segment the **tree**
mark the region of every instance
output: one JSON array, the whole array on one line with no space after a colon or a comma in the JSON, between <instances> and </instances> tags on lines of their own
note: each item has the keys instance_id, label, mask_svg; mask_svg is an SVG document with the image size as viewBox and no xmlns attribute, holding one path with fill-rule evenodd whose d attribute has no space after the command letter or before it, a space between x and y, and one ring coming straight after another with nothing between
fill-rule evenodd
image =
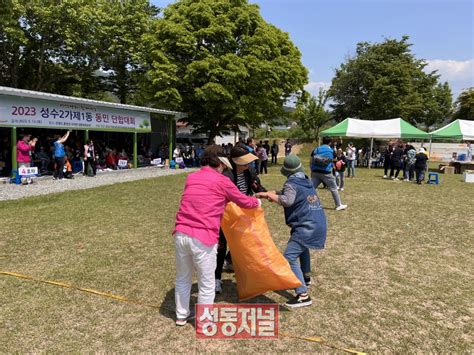
<instances>
[{"instance_id":1,"label":"tree","mask_svg":"<svg viewBox=\"0 0 474 355\"><path fill-rule=\"evenodd\" d=\"M332 119L331 113L324 109L328 99L328 91L320 87L317 97L311 96L304 102L298 104L295 113L295 117L299 123L307 138L319 139L319 134L322 127Z\"/></svg>"},{"instance_id":2,"label":"tree","mask_svg":"<svg viewBox=\"0 0 474 355\"><path fill-rule=\"evenodd\" d=\"M147 69L146 63L147 51L145 39L154 30L158 8L150 4L149 0L136 0L132 1L101 1L99 7L102 15L98 28L100 40L100 60L101 68L105 71L111 71L104 80L108 90L116 94L122 104L128 103L139 86L139 81L144 80L144 75Z\"/></svg>"},{"instance_id":3,"label":"tree","mask_svg":"<svg viewBox=\"0 0 474 355\"><path fill-rule=\"evenodd\" d=\"M280 117L283 113L283 105L293 94L300 95L307 80L307 71L301 63L301 54L291 41L288 35L262 19L257 5L250 4L245 0L180 0L164 9L163 18L157 22L156 35L151 37L149 47L152 51L153 67L148 73L151 91L155 104L172 109L182 110L187 113L186 120L199 132L209 133L209 141L228 129L236 129L241 124L256 126L273 117Z\"/></svg>"},{"instance_id":4,"label":"tree","mask_svg":"<svg viewBox=\"0 0 474 355\"><path fill-rule=\"evenodd\" d=\"M456 100L455 105L455 111L453 116L453 120L457 119L468 120L474 120L474 87L470 87L470 88L463 90Z\"/></svg>"},{"instance_id":5,"label":"tree","mask_svg":"<svg viewBox=\"0 0 474 355\"><path fill-rule=\"evenodd\" d=\"M0 27L0 45L2 49L2 58L0 66L0 84L8 86L70 95L82 88L82 84L87 82L89 89L93 87L93 81L97 84L99 80L94 78L93 73L99 68L97 62L94 58L94 50L98 47L95 42L94 30L97 26L96 8L92 1L72 0L58 2L50 0L36 1L7 0L2 3Z\"/></svg>"},{"instance_id":6,"label":"tree","mask_svg":"<svg viewBox=\"0 0 474 355\"><path fill-rule=\"evenodd\" d=\"M416 59L410 49L409 36L404 36L401 40L387 39L381 43L362 42L357 45L356 56L348 59L336 71L330 90L330 96L334 102L331 106L334 110L335 116L342 120L348 117L357 117L362 119L375 120L401 117L409 121L413 124L421 124L428 128L435 124L443 121L450 114L452 98L448 83L438 83L439 76L435 71L427 74L424 70L427 64L424 60Z\"/></svg>"}]
</instances>

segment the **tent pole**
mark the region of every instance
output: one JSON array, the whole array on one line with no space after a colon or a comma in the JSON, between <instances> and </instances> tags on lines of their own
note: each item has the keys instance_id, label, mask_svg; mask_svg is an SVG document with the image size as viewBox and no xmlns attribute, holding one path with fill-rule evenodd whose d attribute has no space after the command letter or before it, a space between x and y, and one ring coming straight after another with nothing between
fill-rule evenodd
<instances>
[{"instance_id":1,"label":"tent pole","mask_svg":"<svg viewBox=\"0 0 474 355\"><path fill-rule=\"evenodd\" d=\"M174 141L173 132L173 126L174 118L170 116L168 123L168 151L169 157L168 155L169 161L170 163L173 158L173 145Z\"/></svg>"},{"instance_id":2,"label":"tent pole","mask_svg":"<svg viewBox=\"0 0 474 355\"><path fill-rule=\"evenodd\" d=\"M137 149L138 137L137 132L133 132L133 168L138 168L138 162Z\"/></svg>"},{"instance_id":3,"label":"tent pole","mask_svg":"<svg viewBox=\"0 0 474 355\"><path fill-rule=\"evenodd\" d=\"M16 146L17 142L17 129L16 127L12 127L11 136L11 148L12 170L17 170L18 167L17 164ZM16 176L18 176L18 172L17 171Z\"/></svg>"},{"instance_id":4,"label":"tent pole","mask_svg":"<svg viewBox=\"0 0 474 355\"><path fill-rule=\"evenodd\" d=\"M430 135L429 148L429 157L431 158L432 143L432 138Z\"/></svg>"},{"instance_id":5,"label":"tent pole","mask_svg":"<svg viewBox=\"0 0 474 355\"><path fill-rule=\"evenodd\" d=\"M369 156L368 165L369 170L371 167L372 152L373 150L373 140L374 140L372 136L371 141Z\"/></svg>"}]
</instances>

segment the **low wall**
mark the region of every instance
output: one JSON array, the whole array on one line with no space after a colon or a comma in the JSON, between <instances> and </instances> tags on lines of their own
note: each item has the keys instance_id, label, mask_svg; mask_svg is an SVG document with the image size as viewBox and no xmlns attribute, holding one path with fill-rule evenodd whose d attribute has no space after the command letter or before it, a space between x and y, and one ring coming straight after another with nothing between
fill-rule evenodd
<instances>
[{"instance_id":1,"label":"low wall","mask_svg":"<svg viewBox=\"0 0 474 355\"><path fill-rule=\"evenodd\" d=\"M432 142L431 149L430 160L443 161L447 162L452 160L453 153L457 153L458 157L461 154L467 154L467 143L440 143ZM421 145L421 143L408 143L413 145L417 150ZM425 142L423 145L428 151L430 147L429 142Z\"/></svg>"}]
</instances>

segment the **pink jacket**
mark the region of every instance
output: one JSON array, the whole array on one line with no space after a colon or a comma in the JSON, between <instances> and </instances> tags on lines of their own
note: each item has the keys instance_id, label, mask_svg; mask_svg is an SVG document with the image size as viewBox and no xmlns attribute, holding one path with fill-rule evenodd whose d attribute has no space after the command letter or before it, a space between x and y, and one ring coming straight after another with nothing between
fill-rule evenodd
<instances>
[{"instance_id":1,"label":"pink jacket","mask_svg":"<svg viewBox=\"0 0 474 355\"><path fill-rule=\"evenodd\" d=\"M31 160L29 152L33 150L34 148L35 147L31 146L27 143L26 143L22 140L21 140L17 142L17 162L28 163L32 162L31 161Z\"/></svg>"},{"instance_id":2,"label":"pink jacket","mask_svg":"<svg viewBox=\"0 0 474 355\"><path fill-rule=\"evenodd\" d=\"M241 193L229 178L209 167L205 166L198 171L189 175L187 178L179 209L176 215L176 222L174 232L180 232L197 239L207 246L212 246L218 243L220 223L227 203L231 201L243 208L255 208L260 206L260 201L254 197L247 196Z\"/></svg>"}]
</instances>

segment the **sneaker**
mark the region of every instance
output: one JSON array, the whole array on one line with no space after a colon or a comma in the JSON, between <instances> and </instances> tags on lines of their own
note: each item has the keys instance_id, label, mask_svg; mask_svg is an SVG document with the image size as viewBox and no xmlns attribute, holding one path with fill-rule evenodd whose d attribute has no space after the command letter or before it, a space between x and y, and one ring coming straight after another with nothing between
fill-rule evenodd
<instances>
[{"instance_id":1,"label":"sneaker","mask_svg":"<svg viewBox=\"0 0 474 355\"><path fill-rule=\"evenodd\" d=\"M344 188L340 188L340 191L344 191Z\"/></svg>"},{"instance_id":2,"label":"sneaker","mask_svg":"<svg viewBox=\"0 0 474 355\"><path fill-rule=\"evenodd\" d=\"M309 276L304 276L304 279L305 285L308 286L306 287L311 286L311 277Z\"/></svg>"},{"instance_id":3,"label":"sneaker","mask_svg":"<svg viewBox=\"0 0 474 355\"><path fill-rule=\"evenodd\" d=\"M383 178L386 179L387 179L387 175L384 175Z\"/></svg>"},{"instance_id":4,"label":"sneaker","mask_svg":"<svg viewBox=\"0 0 474 355\"><path fill-rule=\"evenodd\" d=\"M309 306L312 304L312 300L311 299L308 295L304 296L303 296L300 294L294 298L290 300L285 303L286 306L292 308L297 308L302 307Z\"/></svg>"},{"instance_id":5,"label":"sneaker","mask_svg":"<svg viewBox=\"0 0 474 355\"><path fill-rule=\"evenodd\" d=\"M409 182L411 180L407 179L404 179L405 182Z\"/></svg>"},{"instance_id":6,"label":"sneaker","mask_svg":"<svg viewBox=\"0 0 474 355\"><path fill-rule=\"evenodd\" d=\"M397 178L392 178L394 182L395 181L399 181L399 179Z\"/></svg>"},{"instance_id":7,"label":"sneaker","mask_svg":"<svg viewBox=\"0 0 474 355\"><path fill-rule=\"evenodd\" d=\"M195 314L194 311L191 311L188 317L187 317L183 319L177 319L176 322L176 326L181 327L186 325L189 320L193 320L195 318Z\"/></svg>"},{"instance_id":8,"label":"sneaker","mask_svg":"<svg viewBox=\"0 0 474 355\"><path fill-rule=\"evenodd\" d=\"M222 281L218 279L216 279L215 282L215 292L216 294L220 294L222 291Z\"/></svg>"},{"instance_id":9,"label":"sneaker","mask_svg":"<svg viewBox=\"0 0 474 355\"><path fill-rule=\"evenodd\" d=\"M349 206L342 204L340 206L336 207L336 209L337 211L344 210Z\"/></svg>"}]
</instances>

